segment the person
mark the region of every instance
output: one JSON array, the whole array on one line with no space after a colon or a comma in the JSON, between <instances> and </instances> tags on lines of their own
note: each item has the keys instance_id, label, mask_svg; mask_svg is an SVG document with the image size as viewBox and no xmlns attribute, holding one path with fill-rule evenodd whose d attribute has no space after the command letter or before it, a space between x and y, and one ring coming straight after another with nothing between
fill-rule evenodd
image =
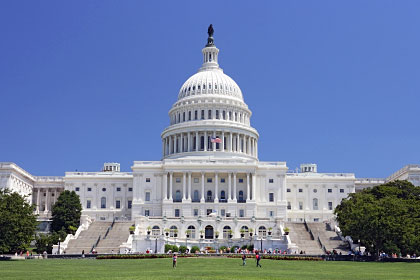
<instances>
[{"instance_id":1,"label":"person","mask_svg":"<svg viewBox=\"0 0 420 280\"><path fill-rule=\"evenodd\" d=\"M175 254L173 254L173 268L176 268L177 260L177 255Z\"/></svg>"},{"instance_id":2,"label":"person","mask_svg":"<svg viewBox=\"0 0 420 280\"><path fill-rule=\"evenodd\" d=\"M82 258L85 258L85 252L86 251L82 250Z\"/></svg>"},{"instance_id":3,"label":"person","mask_svg":"<svg viewBox=\"0 0 420 280\"><path fill-rule=\"evenodd\" d=\"M246 257L245 252L242 256L243 266L247 265L246 264Z\"/></svg>"},{"instance_id":4,"label":"person","mask_svg":"<svg viewBox=\"0 0 420 280\"><path fill-rule=\"evenodd\" d=\"M261 257L259 253L257 251L256 256L256 262L257 262L256 266L261 268L262 267L260 263L260 261Z\"/></svg>"}]
</instances>

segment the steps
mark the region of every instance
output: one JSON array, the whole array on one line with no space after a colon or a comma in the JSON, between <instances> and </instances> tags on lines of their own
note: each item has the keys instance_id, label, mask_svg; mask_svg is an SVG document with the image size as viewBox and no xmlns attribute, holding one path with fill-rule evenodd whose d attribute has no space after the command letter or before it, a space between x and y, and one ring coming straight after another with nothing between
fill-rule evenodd
<instances>
[{"instance_id":1,"label":"steps","mask_svg":"<svg viewBox=\"0 0 420 280\"><path fill-rule=\"evenodd\" d=\"M289 235L291 242L295 243L298 247L298 252L303 251L308 255L317 255L324 254L323 250L321 249L319 244L317 240L312 240L311 235L307 231L304 224L302 223L292 223L288 222L290 223L285 223L285 227L288 227L290 230Z\"/></svg>"},{"instance_id":2,"label":"steps","mask_svg":"<svg viewBox=\"0 0 420 280\"><path fill-rule=\"evenodd\" d=\"M318 235L323 245L325 246L326 250L331 251L336 250L339 255L340 251L343 254L347 254L349 250L349 247L347 243L341 240L341 239L337 234L337 233L330 229L327 224L323 223L307 223L308 227L310 228L316 238Z\"/></svg>"},{"instance_id":3,"label":"steps","mask_svg":"<svg viewBox=\"0 0 420 280\"><path fill-rule=\"evenodd\" d=\"M90 225L88 229L81 232L77 239L71 240L70 241L65 251L66 254L81 254L84 249L85 254L89 253L93 245L98 239L99 236L104 236L108 228L111 224L111 222L105 222L95 221Z\"/></svg>"},{"instance_id":4,"label":"steps","mask_svg":"<svg viewBox=\"0 0 420 280\"><path fill-rule=\"evenodd\" d=\"M101 239L98 245L95 249L99 254L113 253L118 254L120 251L119 246L126 242L130 234L129 229L133 222L115 222L112 229L108 233L105 239Z\"/></svg>"}]
</instances>

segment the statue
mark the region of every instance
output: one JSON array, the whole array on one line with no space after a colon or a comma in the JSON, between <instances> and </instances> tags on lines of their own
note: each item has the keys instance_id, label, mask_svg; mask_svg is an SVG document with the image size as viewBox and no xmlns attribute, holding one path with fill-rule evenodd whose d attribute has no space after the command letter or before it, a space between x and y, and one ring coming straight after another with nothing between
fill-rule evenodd
<instances>
[{"instance_id":1,"label":"statue","mask_svg":"<svg viewBox=\"0 0 420 280\"><path fill-rule=\"evenodd\" d=\"M208 28L208 33L209 37L213 37L214 31L212 24L210 24L210 26Z\"/></svg>"}]
</instances>

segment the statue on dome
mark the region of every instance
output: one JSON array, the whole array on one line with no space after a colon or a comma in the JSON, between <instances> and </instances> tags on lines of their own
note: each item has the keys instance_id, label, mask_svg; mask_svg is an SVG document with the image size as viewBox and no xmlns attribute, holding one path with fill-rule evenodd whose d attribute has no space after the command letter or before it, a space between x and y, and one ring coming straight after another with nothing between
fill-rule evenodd
<instances>
[{"instance_id":1,"label":"statue on dome","mask_svg":"<svg viewBox=\"0 0 420 280\"><path fill-rule=\"evenodd\" d=\"M208 35L209 35L206 47L213 46L214 46L214 41L213 37L214 31L212 24L210 24L210 26L208 28Z\"/></svg>"}]
</instances>

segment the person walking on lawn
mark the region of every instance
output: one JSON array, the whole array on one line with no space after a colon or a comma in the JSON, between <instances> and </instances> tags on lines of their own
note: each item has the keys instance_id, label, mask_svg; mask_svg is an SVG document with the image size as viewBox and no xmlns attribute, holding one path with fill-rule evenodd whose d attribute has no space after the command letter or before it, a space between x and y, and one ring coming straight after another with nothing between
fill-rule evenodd
<instances>
[{"instance_id":1,"label":"person walking on lawn","mask_svg":"<svg viewBox=\"0 0 420 280\"><path fill-rule=\"evenodd\" d=\"M256 266L261 268L262 267L260 263L261 258L261 254L260 256L259 252L256 252Z\"/></svg>"},{"instance_id":2,"label":"person walking on lawn","mask_svg":"<svg viewBox=\"0 0 420 280\"><path fill-rule=\"evenodd\" d=\"M173 268L176 268L177 262L177 255L175 254L173 254Z\"/></svg>"},{"instance_id":3,"label":"person walking on lawn","mask_svg":"<svg viewBox=\"0 0 420 280\"><path fill-rule=\"evenodd\" d=\"M242 256L243 266L247 265L246 264L246 256L245 252Z\"/></svg>"}]
</instances>

